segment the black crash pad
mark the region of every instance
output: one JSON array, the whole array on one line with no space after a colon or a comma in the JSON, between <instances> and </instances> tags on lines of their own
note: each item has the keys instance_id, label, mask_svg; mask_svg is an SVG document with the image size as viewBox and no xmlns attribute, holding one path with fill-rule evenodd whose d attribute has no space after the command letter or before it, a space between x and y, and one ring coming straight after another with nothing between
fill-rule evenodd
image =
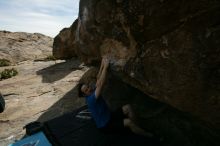
<instances>
[{"instance_id":1,"label":"black crash pad","mask_svg":"<svg viewBox=\"0 0 220 146\"><path fill-rule=\"evenodd\" d=\"M72 112L56 118L48 121L44 123L44 127L46 128L46 134L50 140L51 141L53 142L53 145L70 146L119 146L123 145L130 146L158 146L159 144L157 141L140 136L134 134L128 130L126 130L120 133L113 133L111 134L103 133L97 129L94 122L89 113L85 112L87 108L85 105L84 107Z\"/></svg>"}]
</instances>

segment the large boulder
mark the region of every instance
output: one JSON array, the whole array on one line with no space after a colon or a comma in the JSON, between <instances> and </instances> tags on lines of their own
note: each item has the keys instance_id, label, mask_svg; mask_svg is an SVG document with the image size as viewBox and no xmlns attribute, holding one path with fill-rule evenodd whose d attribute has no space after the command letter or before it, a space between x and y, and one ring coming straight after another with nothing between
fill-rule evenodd
<instances>
[{"instance_id":1,"label":"large boulder","mask_svg":"<svg viewBox=\"0 0 220 146\"><path fill-rule=\"evenodd\" d=\"M74 43L76 47L70 46L80 59L88 64L100 61L102 56L107 55L111 57L111 62L110 69L117 78L142 92L146 95L156 100L167 104L181 111L185 112L210 124L216 129L220 130L220 92L220 22L218 18L220 17L220 1L199 0L189 1L175 1L161 0L159 1L149 0L80 0L79 15L77 22L77 26L70 27L71 32L75 32Z\"/></svg>"},{"instance_id":2,"label":"large boulder","mask_svg":"<svg viewBox=\"0 0 220 146\"><path fill-rule=\"evenodd\" d=\"M162 0L158 1L148 0L131 0L127 1L123 0L80 0L79 18L76 22L77 26L73 25L68 30L74 33L74 37L67 38L68 35L63 37L66 43L70 41L74 42L76 47L64 45L66 48L73 49L72 52L76 52L79 57L86 63L92 63L100 60L102 56L107 54L111 56L112 64L111 69L117 71L121 79L136 88L153 98L171 105L177 109L191 113L196 116L215 125L216 128L220 128L220 112L220 51L219 47L220 43L220 22L218 18L220 17L220 1L201 0L187 1L172 1Z\"/></svg>"}]
</instances>

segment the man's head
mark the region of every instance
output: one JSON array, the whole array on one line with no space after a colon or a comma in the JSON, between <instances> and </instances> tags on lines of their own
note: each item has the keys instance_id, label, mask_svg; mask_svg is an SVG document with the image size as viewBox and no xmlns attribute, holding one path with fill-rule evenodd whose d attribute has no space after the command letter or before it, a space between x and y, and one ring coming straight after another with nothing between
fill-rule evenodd
<instances>
[{"instance_id":1,"label":"man's head","mask_svg":"<svg viewBox=\"0 0 220 146\"><path fill-rule=\"evenodd\" d=\"M89 96L93 91L93 88L90 86L86 84L82 83L81 82L78 86L78 96L81 97Z\"/></svg>"}]
</instances>

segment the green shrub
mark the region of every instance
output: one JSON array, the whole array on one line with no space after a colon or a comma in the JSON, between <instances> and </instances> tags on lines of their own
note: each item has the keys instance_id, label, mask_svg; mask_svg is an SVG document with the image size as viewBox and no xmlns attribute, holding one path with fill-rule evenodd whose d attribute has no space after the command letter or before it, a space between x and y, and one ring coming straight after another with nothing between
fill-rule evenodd
<instances>
[{"instance_id":1,"label":"green shrub","mask_svg":"<svg viewBox=\"0 0 220 146\"><path fill-rule=\"evenodd\" d=\"M48 55L50 56L47 56L45 60L48 61L56 60L56 58L52 55Z\"/></svg>"},{"instance_id":2,"label":"green shrub","mask_svg":"<svg viewBox=\"0 0 220 146\"><path fill-rule=\"evenodd\" d=\"M18 73L16 69L12 68L13 69L7 69L3 70L0 74L0 79L2 80L3 79L7 79L17 75Z\"/></svg>"},{"instance_id":3,"label":"green shrub","mask_svg":"<svg viewBox=\"0 0 220 146\"><path fill-rule=\"evenodd\" d=\"M6 66L10 66L10 61L6 59L0 59L0 67Z\"/></svg>"}]
</instances>

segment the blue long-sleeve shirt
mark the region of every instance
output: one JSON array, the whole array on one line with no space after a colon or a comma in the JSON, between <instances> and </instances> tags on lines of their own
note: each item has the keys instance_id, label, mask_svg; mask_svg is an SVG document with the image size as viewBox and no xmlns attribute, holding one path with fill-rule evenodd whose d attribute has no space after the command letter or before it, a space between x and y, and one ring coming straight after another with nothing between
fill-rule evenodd
<instances>
[{"instance_id":1,"label":"blue long-sleeve shirt","mask_svg":"<svg viewBox=\"0 0 220 146\"><path fill-rule=\"evenodd\" d=\"M88 106L89 111L91 112L92 116L95 121L97 128L101 128L105 126L108 122L110 119L111 112L106 103L102 97L98 97L96 100L95 90L91 95L86 97L86 101Z\"/></svg>"}]
</instances>

